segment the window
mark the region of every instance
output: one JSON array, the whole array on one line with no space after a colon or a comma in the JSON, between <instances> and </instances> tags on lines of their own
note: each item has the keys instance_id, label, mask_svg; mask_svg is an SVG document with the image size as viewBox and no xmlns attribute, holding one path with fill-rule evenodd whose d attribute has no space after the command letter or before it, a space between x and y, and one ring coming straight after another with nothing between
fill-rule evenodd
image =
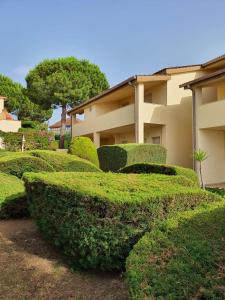
<instances>
[{"instance_id":1,"label":"window","mask_svg":"<svg viewBox=\"0 0 225 300\"><path fill-rule=\"evenodd\" d=\"M160 138L160 136L155 136L157 137L152 137L152 143L155 144L160 144L161 143Z\"/></svg>"}]
</instances>

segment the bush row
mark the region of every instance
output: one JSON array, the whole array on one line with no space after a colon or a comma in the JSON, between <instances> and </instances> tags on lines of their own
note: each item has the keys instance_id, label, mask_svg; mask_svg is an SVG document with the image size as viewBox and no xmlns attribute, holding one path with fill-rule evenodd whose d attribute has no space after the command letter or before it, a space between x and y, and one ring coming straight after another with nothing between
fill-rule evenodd
<instances>
[{"instance_id":1,"label":"bush row","mask_svg":"<svg viewBox=\"0 0 225 300\"><path fill-rule=\"evenodd\" d=\"M138 163L126 167L119 170L118 172L125 173L134 173L139 174L143 173L148 174L155 173L169 175L181 175L189 179L193 182L194 185L199 186L198 176L197 176L196 172L191 169L173 165L152 164L146 163Z\"/></svg>"},{"instance_id":2,"label":"bush row","mask_svg":"<svg viewBox=\"0 0 225 300\"><path fill-rule=\"evenodd\" d=\"M160 145L148 144L119 144L117 145L103 146L98 149L98 155L100 164L100 168L104 171L108 172L109 171L115 172L124 167L132 164L141 162L142 163L153 163L166 164L166 149Z\"/></svg>"},{"instance_id":3,"label":"bush row","mask_svg":"<svg viewBox=\"0 0 225 300\"><path fill-rule=\"evenodd\" d=\"M35 218L40 229L48 239L58 246L63 249L64 253L69 256L72 262L77 264L83 268L97 268L105 270L120 269L124 267L125 260L133 246L145 232L151 228L156 220L166 218L178 212L195 207L201 203L221 199L216 195L209 193L197 188L190 188L191 181L181 176L168 176L157 174L129 174L95 173L26 173L24 178L33 217Z\"/></svg>"},{"instance_id":4,"label":"bush row","mask_svg":"<svg viewBox=\"0 0 225 300\"><path fill-rule=\"evenodd\" d=\"M224 299L224 269L223 269L225 258L225 224L224 220L225 214L225 199L218 202L206 205L196 210L181 213L177 216L161 223L157 224L152 231L145 234L134 247L129 256L126 263L127 275L127 280L131 299L139 300L150 299Z\"/></svg>"},{"instance_id":5,"label":"bush row","mask_svg":"<svg viewBox=\"0 0 225 300\"><path fill-rule=\"evenodd\" d=\"M27 200L26 198L24 185L22 181L16 177L2 173L0 173L0 181L1 185L0 192L0 218L7 218L11 217L15 218L28 216L29 214L27 207Z\"/></svg>"}]
</instances>

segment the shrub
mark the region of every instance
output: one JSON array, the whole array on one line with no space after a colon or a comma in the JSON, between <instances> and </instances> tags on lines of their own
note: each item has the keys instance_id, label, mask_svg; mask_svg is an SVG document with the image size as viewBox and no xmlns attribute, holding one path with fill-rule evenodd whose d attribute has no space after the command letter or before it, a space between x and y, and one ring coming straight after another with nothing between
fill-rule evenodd
<instances>
[{"instance_id":1,"label":"shrub","mask_svg":"<svg viewBox=\"0 0 225 300\"><path fill-rule=\"evenodd\" d=\"M145 173L155 173L169 175L181 175L189 179L197 186L199 186L198 176L197 176L196 172L191 169L173 165L152 164L144 163L140 163L138 164L134 164L126 167L119 170L119 172L124 173L134 173L138 174Z\"/></svg>"},{"instance_id":2,"label":"shrub","mask_svg":"<svg viewBox=\"0 0 225 300\"><path fill-rule=\"evenodd\" d=\"M97 152L95 144L92 142L90 138L86 137L77 137L73 138L69 147L69 153L75 155L76 155L81 158L85 159L91 162L97 166L98 168L99 166L99 164Z\"/></svg>"},{"instance_id":3,"label":"shrub","mask_svg":"<svg viewBox=\"0 0 225 300\"><path fill-rule=\"evenodd\" d=\"M55 171L59 171L70 172L74 171L77 172L100 172L100 169L95 166L95 165L88 161L80 158L74 155L70 155L65 153L59 152L55 152L44 150L36 150L29 153L33 155L33 156L41 158L53 167Z\"/></svg>"},{"instance_id":4,"label":"shrub","mask_svg":"<svg viewBox=\"0 0 225 300\"><path fill-rule=\"evenodd\" d=\"M117 145L109 145L98 148L98 155L100 164L100 168L104 171L111 171L115 172L124 167L136 163L157 163L162 164L166 163L166 149L160 145L148 144L119 144Z\"/></svg>"},{"instance_id":5,"label":"shrub","mask_svg":"<svg viewBox=\"0 0 225 300\"><path fill-rule=\"evenodd\" d=\"M17 177L21 178L24 172L37 172L42 171L53 172L54 170L47 162L39 158L30 156L31 155L20 153L12 153L12 154L1 157L0 158L0 168L1 172L17 176Z\"/></svg>"},{"instance_id":6,"label":"shrub","mask_svg":"<svg viewBox=\"0 0 225 300\"><path fill-rule=\"evenodd\" d=\"M49 144L53 139L53 134L47 131L27 130L29 131L19 132L4 132L0 131L0 137L2 137L4 141L5 146L5 150L12 151L20 151L21 149L22 140L23 134L26 140L25 144L25 148L26 150L39 149L48 149L49 145Z\"/></svg>"},{"instance_id":7,"label":"shrub","mask_svg":"<svg viewBox=\"0 0 225 300\"><path fill-rule=\"evenodd\" d=\"M71 261L83 268L99 268L104 270L121 269L124 265L125 260L133 246L139 239L153 224L158 219L163 219L180 211L192 208L203 202L209 202L220 197L197 188L189 188L190 181L186 179L187 186L182 186L183 178L178 176L168 176L157 174L129 174L95 173L50 173L25 173L24 178L32 215L36 220L39 227L45 236L57 246L61 248Z\"/></svg>"},{"instance_id":8,"label":"shrub","mask_svg":"<svg viewBox=\"0 0 225 300\"><path fill-rule=\"evenodd\" d=\"M206 205L192 211L181 213L176 217L163 222L156 225L152 231L145 234L134 247L129 256L126 263L128 285L131 298L136 300L153 299L224 299L224 268L225 254L224 249L225 225L224 221L225 211L225 199L220 202Z\"/></svg>"},{"instance_id":9,"label":"shrub","mask_svg":"<svg viewBox=\"0 0 225 300\"><path fill-rule=\"evenodd\" d=\"M51 150L56 151L59 147L59 142L55 140L53 142L52 140L49 144L49 145L48 149Z\"/></svg>"},{"instance_id":10,"label":"shrub","mask_svg":"<svg viewBox=\"0 0 225 300\"><path fill-rule=\"evenodd\" d=\"M0 181L1 185L0 192L0 218L8 218L12 217L15 218L28 216L29 214L27 207L27 200L26 198L24 185L22 181L16 177L2 173L0 173Z\"/></svg>"}]
</instances>

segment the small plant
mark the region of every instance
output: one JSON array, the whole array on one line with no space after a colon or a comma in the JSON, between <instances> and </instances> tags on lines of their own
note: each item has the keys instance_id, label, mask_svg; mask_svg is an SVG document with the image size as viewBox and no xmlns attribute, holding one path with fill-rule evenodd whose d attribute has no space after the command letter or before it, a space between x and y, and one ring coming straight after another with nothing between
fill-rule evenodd
<instances>
[{"instance_id":1,"label":"small plant","mask_svg":"<svg viewBox=\"0 0 225 300\"><path fill-rule=\"evenodd\" d=\"M200 149L195 151L193 156L196 162L197 161L199 164L199 171L201 182L201 186L204 190L205 188L205 186L203 181L202 170L202 162L206 160L208 157L207 153L203 150Z\"/></svg>"}]
</instances>

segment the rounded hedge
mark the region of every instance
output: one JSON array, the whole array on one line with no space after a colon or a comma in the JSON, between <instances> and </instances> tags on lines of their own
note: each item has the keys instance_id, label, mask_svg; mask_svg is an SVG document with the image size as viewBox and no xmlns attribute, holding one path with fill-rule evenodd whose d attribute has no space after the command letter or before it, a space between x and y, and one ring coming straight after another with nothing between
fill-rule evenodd
<instances>
[{"instance_id":1,"label":"rounded hedge","mask_svg":"<svg viewBox=\"0 0 225 300\"><path fill-rule=\"evenodd\" d=\"M97 166L98 167L99 167L99 163L97 151L95 144L92 142L90 138L86 137L76 137L72 139L72 140L69 147L69 153L73 155L75 155L79 157L87 160L91 162Z\"/></svg>"},{"instance_id":2,"label":"rounded hedge","mask_svg":"<svg viewBox=\"0 0 225 300\"><path fill-rule=\"evenodd\" d=\"M14 175L20 178L22 177L24 172L41 172L39 171L53 172L54 168L45 161L39 158L30 156L31 155L20 153L16 153L8 155L1 157L0 158L0 168L1 172L9 174Z\"/></svg>"},{"instance_id":3,"label":"rounded hedge","mask_svg":"<svg viewBox=\"0 0 225 300\"><path fill-rule=\"evenodd\" d=\"M123 168L118 171L120 173L125 173L130 174L128 173L143 174L149 174L154 173L158 174L171 175L180 175L185 177L192 181L196 186L199 186L199 182L198 177L195 171L191 169L173 165L157 164L142 163L138 163L136 164L130 165Z\"/></svg>"},{"instance_id":4,"label":"rounded hedge","mask_svg":"<svg viewBox=\"0 0 225 300\"><path fill-rule=\"evenodd\" d=\"M102 146L97 150L100 164L100 168L104 171L108 172L109 171L115 172L124 167L136 163L155 163L162 164L166 163L166 150L163 146L159 145L151 144L118 144L112 145Z\"/></svg>"},{"instance_id":5,"label":"rounded hedge","mask_svg":"<svg viewBox=\"0 0 225 300\"><path fill-rule=\"evenodd\" d=\"M200 208L185 212L179 214L173 218L158 224L154 227L152 231L148 232L140 239L131 252L126 262L127 278L128 286L131 299L135 300L154 299L224 299L224 272L223 268L225 259L225 245L224 241L225 233L225 224L224 220L225 212L225 200L221 199L220 201L205 205Z\"/></svg>"}]
</instances>

